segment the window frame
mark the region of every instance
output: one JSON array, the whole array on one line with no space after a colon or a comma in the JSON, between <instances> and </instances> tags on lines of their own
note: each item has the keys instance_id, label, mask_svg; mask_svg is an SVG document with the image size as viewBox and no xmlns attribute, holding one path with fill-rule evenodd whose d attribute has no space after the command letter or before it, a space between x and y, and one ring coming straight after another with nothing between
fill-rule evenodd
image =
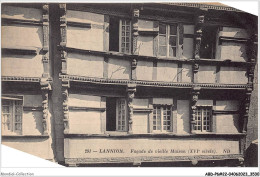
<instances>
[{"instance_id":1,"label":"window frame","mask_svg":"<svg viewBox=\"0 0 260 177\"><path fill-rule=\"evenodd\" d=\"M118 98L116 101L116 131L121 132L126 132L128 130L127 125L128 125L127 122L128 118L127 117L127 103L125 98ZM124 129L122 129L122 125L120 129L119 127L119 105L121 101L123 101L125 105L125 111L124 109L125 113L124 116L124 120L123 119L121 116L120 121L122 121L126 122L124 124Z\"/></svg>"},{"instance_id":2,"label":"window frame","mask_svg":"<svg viewBox=\"0 0 260 177\"><path fill-rule=\"evenodd\" d=\"M121 53L131 54L132 52L132 21L129 19L124 19L120 18L119 21L119 50L117 50ZM127 37L126 34L126 32L130 32L129 33L129 52L124 51L123 53L122 50L122 36L123 38L122 33L123 21L125 21L125 27L126 27L126 22L129 21L129 29L131 30L127 31L126 28L125 28L125 38ZM125 44L125 50L126 48L126 41L124 42Z\"/></svg>"},{"instance_id":3,"label":"window frame","mask_svg":"<svg viewBox=\"0 0 260 177\"><path fill-rule=\"evenodd\" d=\"M213 107L211 106L196 106L195 113L195 118L194 131L197 133L208 133L213 132ZM205 109L209 114L206 113L206 115L209 115L209 119L205 121L209 122L205 125L204 123L205 116L204 118ZM200 125L198 123L197 117L199 114L198 115L198 110L200 110ZM204 130L204 126L209 126L208 127L208 129ZM200 126L200 129L201 130L196 129L196 126Z\"/></svg>"},{"instance_id":4,"label":"window frame","mask_svg":"<svg viewBox=\"0 0 260 177\"><path fill-rule=\"evenodd\" d=\"M24 100L23 96L17 95L13 96L7 95L2 95L1 102L2 100L1 109L2 109L1 113L2 119L1 124L2 132L4 132L4 134L16 134L21 135L23 131L23 114ZM10 102L9 106L9 110L11 107L11 112L7 113L4 113L3 111L3 107L9 105L4 105L3 102L5 100ZM10 116L10 130L6 129L7 124L5 119L4 121L4 114L9 114ZM17 115L16 111L16 107L18 106L21 107L20 110L21 112ZM15 126L16 124L20 124L20 130L16 130ZM16 116L20 116L20 121L16 121ZM20 104L16 104L16 101L22 102Z\"/></svg>"},{"instance_id":5,"label":"window frame","mask_svg":"<svg viewBox=\"0 0 260 177\"><path fill-rule=\"evenodd\" d=\"M158 35L157 50L158 48L157 52L157 56L160 57L174 59L178 58L179 53L178 49L179 50L178 46L180 34L179 33L179 24L177 23L169 23L159 22L158 29ZM165 33L166 37L166 56L162 55L160 55L160 46L163 46L161 45L160 44L160 34L161 36L160 29L160 25L166 25L166 35ZM169 42L170 42L170 37L172 36L176 36L176 45L174 46L176 49L176 56L170 56L170 52L169 51L170 47L172 47ZM175 25L176 27L176 35L170 34L170 27Z\"/></svg>"},{"instance_id":6,"label":"window frame","mask_svg":"<svg viewBox=\"0 0 260 177\"><path fill-rule=\"evenodd\" d=\"M173 132L173 116L172 112L173 108L173 105L157 104L153 104L153 113L152 118L153 116L152 121L152 132L155 133L169 133ZM154 110L158 110L154 108L159 107L160 107L160 129L158 130L154 130L154 121L156 122L156 127L157 129L157 116L156 119L155 121L154 119ZM163 113L165 106L166 108L166 117L168 115L167 112L167 111L170 111L170 119L165 121L169 121L170 123L170 130L167 130L167 127L166 130L164 130L164 111ZM167 108L171 108L169 110ZM156 117L157 115L157 111L156 113ZM165 125L167 126L167 124Z\"/></svg>"}]
</instances>

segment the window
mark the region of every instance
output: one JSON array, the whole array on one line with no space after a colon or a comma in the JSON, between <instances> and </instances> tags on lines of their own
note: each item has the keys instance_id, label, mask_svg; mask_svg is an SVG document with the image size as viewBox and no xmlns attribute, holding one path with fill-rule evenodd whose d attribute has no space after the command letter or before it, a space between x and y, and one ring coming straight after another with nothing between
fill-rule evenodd
<instances>
[{"instance_id":1,"label":"window","mask_svg":"<svg viewBox=\"0 0 260 177\"><path fill-rule=\"evenodd\" d=\"M120 52L126 53L130 53L131 51L131 42L130 44L131 38L131 29L130 20L120 20L120 30L121 34L120 37L120 41L119 43L121 44L120 48Z\"/></svg>"},{"instance_id":2,"label":"window","mask_svg":"<svg viewBox=\"0 0 260 177\"><path fill-rule=\"evenodd\" d=\"M217 27L213 26L207 26L203 27L201 43L200 52L200 58L210 59L214 59L216 54L216 46L217 31Z\"/></svg>"},{"instance_id":3,"label":"window","mask_svg":"<svg viewBox=\"0 0 260 177\"><path fill-rule=\"evenodd\" d=\"M211 131L212 117L212 108L210 107L197 107L195 114L195 123L194 130L200 132L209 132Z\"/></svg>"},{"instance_id":4,"label":"window","mask_svg":"<svg viewBox=\"0 0 260 177\"><path fill-rule=\"evenodd\" d=\"M153 132L168 132L172 131L172 125L171 121L172 113L171 115L172 110L172 106L168 105L154 105L153 112Z\"/></svg>"},{"instance_id":5,"label":"window","mask_svg":"<svg viewBox=\"0 0 260 177\"><path fill-rule=\"evenodd\" d=\"M23 105L23 100L21 96L13 97L6 96L2 97L2 131L6 133L12 133L21 134L22 132L22 123Z\"/></svg>"},{"instance_id":6,"label":"window","mask_svg":"<svg viewBox=\"0 0 260 177\"><path fill-rule=\"evenodd\" d=\"M110 19L109 26L109 50L112 51L127 53L131 53L131 21L129 20L115 18L111 17Z\"/></svg>"},{"instance_id":7,"label":"window","mask_svg":"<svg viewBox=\"0 0 260 177\"><path fill-rule=\"evenodd\" d=\"M177 43L178 39L177 30L177 24L165 25L167 24L159 24L159 56L172 57L176 57L177 55Z\"/></svg>"},{"instance_id":8,"label":"window","mask_svg":"<svg viewBox=\"0 0 260 177\"><path fill-rule=\"evenodd\" d=\"M124 99L118 99L117 102L117 131L124 131L128 130L126 128L126 100Z\"/></svg>"},{"instance_id":9,"label":"window","mask_svg":"<svg viewBox=\"0 0 260 177\"><path fill-rule=\"evenodd\" d=\"M110 97L106 98L106 130L109 131L127 131L127 108L126 99L122 98L108 98Z\"/></svg>"}]
</instances>

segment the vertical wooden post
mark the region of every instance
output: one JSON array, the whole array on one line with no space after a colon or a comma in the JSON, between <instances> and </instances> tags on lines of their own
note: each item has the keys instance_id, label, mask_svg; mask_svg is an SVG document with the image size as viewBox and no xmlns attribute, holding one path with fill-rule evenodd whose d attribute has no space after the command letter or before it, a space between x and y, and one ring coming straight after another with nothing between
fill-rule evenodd
<instances>
[{"instance_id":1,"label":"vertical wooden post","mask_svg":"<svg viewBox=\"0 0 260 177\"><path fill-rule=\"evenodd\" d=\"M176 96L173 100L172 115L172 132L176 134L177 132L177 99Z\"/></svg>"},{"instance_id":2,"label":"vertical wooden post","mask_svg":"<svg viewBox=\"0 0 260 177\"><path fill-rule=\"evenodd\" d=\"M136 74L137 60L136 59L132 59L131 66L131 78L132 80L136 80L137 79Z\"/></svg>"},{"instance_id":3,"label":"vertical wooden post","mask_svg":"<svg viewBox=\"0 0 260 177\"><path fill-rule=\"evenodd\" d=\"M42 95L43 102L42 100L43 113L43 117L42 121L43 129L42 134L44 135L48 135L48 125L47 127L48 123L47 124L48 116L48 99L49 93L47 93L51 90L51 86L50 83L48 79L42 78L40 83L41 87Z\"/></svg>"},{"instance_id":4,"label":"vertical wooden post","mask_svg":"<svg viewBox=\"0 0 260 177\"><path fill-rule=\"evenodd\" d=\"M157 57L159 52L158 51L158 45L159 37L158 36L160 35L156 35L153 40L153 56L156 56ZM154 21L153 24L153 31L158 31L159 34L159 22L158 21Z\"/></svg>"},{"instance_id":5,"label":"vertical wooden post","mask_svg":"<svg viewBox=\"0 0 260 177\"><path fill-rule=\"evenodd\" d=\"M135 9L137 8L133 9L132 16L132 44L133 42L132 47L133 45L132 49L132 53L133 55L137 55L139 54L139 50L137 44L139 32L138 34L138 23L139 13L139 9Z\"/></svg>"},{"instance_id":6,"label":"vertical wooden post","mask_svg":"<svg viewBox=\"0 0 260 177\"><path fill-rule=\"evenodd\" d=\"M64 128L64 133L69 133L69 119L68 98L69 94L68 93L68 89L70 86L69 80L64 78L62 78L62 89L63 105L63 114L64 118L63 116Z\"/></svg>"},{"instance_id":7,"label":"vertical wooden post","mask_svg":"<svg viewBox=\"0 0 260 177\"><path fill-rule=\"evenodd\" d=\"M179 29L179 44L178 45L179 49L177 54L178 58L182 58L183 54L183 43L184 39L183 36L184 32L184 28L183 23L179 23L178 27Z\"/></svg>"},{"instance_id":8,"label":"vertical wooden post","mask_svg":"<svg viewBox=\"0 0 260 177\"><path fill-rule=\"evenodd\" d=\"M200 58L200 51L202 36L203 27L205 15L202 13L201 13L197 16L196 23L196 32L195 37L196 35L195 46L194 55L196 60L199 60Z\"/></svg>"},{"instance_id":9,"label":"vertical wooden post","mask_svg":"<svg viewBox=\"0 0 260 177\"><path fill-rule=\"evenodd\" d=\"M153 60L153 67L152 76L152 80L155 81L157 80L157 67L158 61L157 60Z\"/></svg>"},{"instance_id":10,"label":"vertical wooden post","mask_svg":"<svg viewBox=\"0 0 260 177\"><path fill-rule=\"evenodd\" d=\"M67 38L67 30L66 11L66 5L65 3L63 4L59 4L60 12L60 24L61 40L60 44L61 60L62 66L61 70L60 77L62 81L62 89L63 107L63 115L64 129L64 133L68 133L69 131L69 118L68 99L68 89L70 86L69 80L65 77L63 77L67 75L67 54L66 50Z\"/></svg>"},{"instance_id":11,"label":"vertical wooden post","mask_svg":"<svg viewBox=\"0 0 260 177\"><path fill-rule=\"evenodd\" d=\"M106 112L107 110L106 109L106 97L102 96L101 99L100 107L105 109L106 110L106 111L104 111L103 113L103 110L100 114L101 124L101 132L104 133L106 132Z\"/></svg>"},{"instance_id":12,"label":"vertical wooden post","mask_svg":"<svg viewBox=\"0 0 260 177\"><path fill-rule=\"evenodd\" d=\"M128 84L127 87L127 104L128 108L127 106L128 110L127 109L128 113L128 133L130 134L134 133L132 131L132 126L133 120L132 122L133 114L133 101L134 95L136 91L136 84Z\"/></svg>"},{"instance_id":13,"label":"vertical wooden post","mask_svg":"<svg viewBox=\"0 0 260 177\"><path fill-rule=\"evenodd\" d=\"M43 43L43 53L42 60L43 64L44 72L42 75L43 78L49 78L49 6L48 4L44 4L42 7L43 11Z\"/></svg>"},{"instance_id":14,"label":"vertical wooden post","mask_svg":"<svg viewBox=\"0 0 260 177\"><path fill-rule=\"evenodd\" d=\"M138 32L138 23L139 13L139 9L134 8L132 12L132 54L137 56L138 54L139 56L139 47L137 45L139 33ZM137 61L137 57L135 57L132 59L131 68L131 78L132 80L136 80L136 73Z\"/></svg>"},{"instance_id":15,"label":"vertical wooden post","mask_svg":"<svg viewBox=\"0 0 260 177\"><path fill-rule=\"evenodd\" d=\"M103 76L104 78L108 78L108 60L109 60L108 56L104 56L103 67Z\"/></svg>"},{"instance_id":16,"label":"vertical wooden post","mask_svg":"<svg viewBox=\"0 0 260 177\"><path fill-rule=\"evenodd\" d=\"M42 14L43 22L43 50L43 54L42 58L43 68L44 69L40 83L42 95L43 102L42 100L43 113L43 117L42 121L43 129L42 133L43 135L47 135L49 134L48 131L49 126L48 125L48 102L49 92L51 89L51 84L52 80L50 77L50 72L49 67L50 69L49 62L49 5L47 4L43 4L42 8L43 16Z\"/></svg>"},{"instance_id":17,"label":"vertical wooden post","mask_svg":"<svg viewBox=\"0 0 260 177\"><path fill-rule=\"evenodd\" d=\"M250 100L251 95L253 88L252 90L252 86L251 84L247 86L246 90L246 94L244 102L244 108L243 123L243 128L242 132L245 133L247 132L247 126L249 114Z\"/></svg>"},{"instance_id":18,"label":"vertical wooden post","mask_svg":"<svg viewBox=\"0 0 260 177\"><path fill-rule=\"evenodd\" d=\"M198 77L199 65L200 64L196 63L196 61L195 61L192 66L194 67L192 67L193 71L193 79L192 77L193 83L198 83Z\"/></svg>"},{"instance_id":19,"label":"vertical wooden post","mask_svg":"<svg viewBox=\"0 0 260 177\"><path fill-rule=\"evenodd\" d=\"M200 93L201 88L195 85L195 86L192 87L191 94L191 98L190 103L191 113L190 128L192 135L194 132L195 118L196 114L195 116L196 112L196 106L198 99L198 97Z\"/></svg>"},{"instance_id":20,"label":"vertical wooden post","mask_svg":"<svg viewBox=\"0 0 260 177\"><path fill-rule=\"evenodd\" d=\"M110 18L109 20L109 15L104 15L104 24L103 39L103 50L105 51L109 51L109 22Z\"/></svg>"},{"instance_id":21,"label":"vertical wooden post","mask_svg":"<svg viewBox=\"0 0 260 177\"><path fill-rule=\"evenodd\" d=\"M249 41L248 53L249 55L249 62L252 63L248 66L247 70L248 82L245 95L244 104L244 108L243 123L243 127L242 132L245 133L247 132L247 126L249 114L249 109L251 96L253 89L254 72L257 56L257 34L253 34L255 35L252 35Z\"/></svg>"},{"instance_id":22,"label":"vertical wooden post","mask_svg":"<svg viewBox=\"0 0 260 177\"><path fill-rule=\"evenodd\" d=\"M66 4L59 4L60 10L60 23L61 39L60 45L61 57L62 67L61 74L67 74L67 54L66 50L67 36L67 29L66 12Z\"/></svg>"},{"instance_id":23,"label":"vertical wooden post","mask_svg":"<svg viewBox=\"0 0 260 177\"><path fill-rule=\"evenodd\" d=\"M253 34L255 35L252 35L249 41L248 53L249 55L249 62L252 63L248 66L247 71L248 80L248 84L253 84L254 76L254 72L257 56L257 34Z\"/></svg>"},{"instance_id":24,"label":"vertical wooden post","mask_svg":"<svg viewBox=\"0 0 260 177\"><path fill-rule=\"evenodd\" d=\"M198 82L198 75L199 63L198 65L197 60L200 60L200 49L201 45L202 35L204 20L205 17L204 12L200 12L197 16L195 30L196 28L195 37L196 35L195 42L194 58L195 58L193 65L193 82L196 83Z\"/></svg>"},{"instance_id":25,"label":"vertical wooden post","mask_svg":"<svg viewBox=\"0 0 260 177\"><path fill-rule=\"evenodd\" d=\"M218 63L218 65L216 65L216 77L215 81L216 83L220 83L220 71L221 67Z\"/></svg>"},{"instance_id":26,"label":"vertical wooden post","mask_svg":"<svg viewBox=\"0 0 260 177\"><path fill-rule=\"evenodd\" d=\"M258 44L258 34L256 33L254 34L250 37L249 44L249 49L248 47L249 53L249 62L255 63L257 58Z\"/></svg>"},{"instance_id":27,"label":"vertical wooden post","mask_svg":"<svg viewBox=\"0 0 260 177\"><path fill-rule=\"evenodd\" d=\"M178 63L177 74L177 82L182 82L182 63Z\"/></svg>"}]
</instances>

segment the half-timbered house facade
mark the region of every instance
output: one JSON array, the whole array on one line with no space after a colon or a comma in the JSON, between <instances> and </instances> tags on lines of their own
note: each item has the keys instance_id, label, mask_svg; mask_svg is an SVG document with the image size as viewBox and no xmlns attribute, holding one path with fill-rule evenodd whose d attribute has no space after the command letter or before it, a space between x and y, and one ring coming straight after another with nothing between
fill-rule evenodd
<instances>
[{"instance_id":1,"label":"half-timbered house facade","mask_svg":"<svg viewBox=\"0 0 260 177\"><path fill-rule=\"evenodd\" d=\"M68 3L54 4L2 4L2 143L29 153L70 166L117 165L159 166L167 164L169 166L233 166L243 165L247 134L247 123L257 120L257 110L250 114L248 110L257 109L250 101L254 86L254 75L257 58L257 17L230 7L218 4L181 3L99 4ZM249 127L257 130L257 125Z\"/></svg>"}]
</instances>

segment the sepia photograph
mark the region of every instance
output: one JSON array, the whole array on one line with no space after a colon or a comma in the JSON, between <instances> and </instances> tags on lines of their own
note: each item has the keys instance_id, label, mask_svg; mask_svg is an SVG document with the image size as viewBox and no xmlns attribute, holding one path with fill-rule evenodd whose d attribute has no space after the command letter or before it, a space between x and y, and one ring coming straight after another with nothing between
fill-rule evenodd
<instances>
[{"instance_id":1,"label":"sepia photograph","mask_svg":"<svg viewBox=\"0 0 260 177\"><path fill-rule=\"evenodd\" d=\"M79 2L2 3L1 12L1 144L38 157L65 167L221 167L258 167L258 72L257 68L258 34L258 16L218 2L163 2L91 3Z\"/></svg>"}]
</instances>

